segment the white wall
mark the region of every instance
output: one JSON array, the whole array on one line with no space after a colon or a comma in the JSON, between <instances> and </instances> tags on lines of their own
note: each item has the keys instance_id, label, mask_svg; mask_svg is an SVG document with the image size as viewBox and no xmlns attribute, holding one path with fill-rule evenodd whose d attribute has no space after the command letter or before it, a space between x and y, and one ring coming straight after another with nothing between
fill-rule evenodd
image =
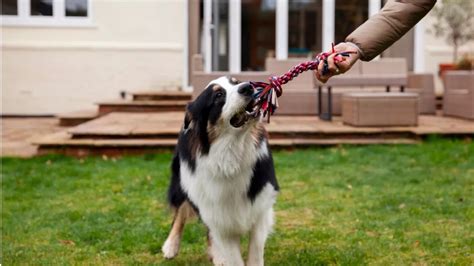
<instances>
[{"instance_id":1,"label":"white wall","mask_svg":"<svg viewBox=\"0 0 474 266\"><path fill-rule=\"evenodd\" d=\"M435 21L435 17L430 13L423 21L426 31L424 35L424 40L425 48L424 52L425 64L424 64L426 72L433 73L435 76L435 89L438 94L442 94L443 90L443 86L441 81L438 76L439 64L442 63L452 63L453 57L453 47L447 44L444 37L439 38L434 36L431 32ZM459 48L459 55L458 59L460 59L463 54L469 54L472 58L474 55L474 41L471 41Z\"/></svg>"},{"instance_id":2,"label":"white wall","mask_svg":"<svg viewBox=\"0 0 474 266\"><path fill-rule=\"evenodd\" d=\"M94 108L93 103L102 100L117 99L120 91L127 91L176 87L182 85L184 46L185 1L181 0L92 0L92 25L85 27L35 27L3 26L2 47L2 114L52 114L60 112Z\"/></svg>"}]
</instances>

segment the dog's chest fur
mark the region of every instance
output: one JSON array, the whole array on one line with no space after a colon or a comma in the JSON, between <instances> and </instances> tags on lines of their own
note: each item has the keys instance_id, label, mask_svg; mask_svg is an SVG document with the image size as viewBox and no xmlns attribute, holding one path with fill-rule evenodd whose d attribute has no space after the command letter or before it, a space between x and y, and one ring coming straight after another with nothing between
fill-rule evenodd
<instances>
[{"instance_id":1,"label":"dog's chest fur","mask_svg":"<svg viewBox=\"0 0 474 266\"><path fill-rule=\"evenodd\" d=\"M241 234L248 231L262 212L273 205L277 193L270 183L266 184L254 199L249 198L248 193L255 166L258 160L264 159L270 156L266 141L261 142L257 144L253 141L249 141L250 133L245 133L241 135L224 134L213 143L208 154L203 156L197 155L194 173L185 161L181 161L181 185L188 195L191 201L198 207L202 220L210 227L216 227L224 231Z\"/></svg>"}]
</instances>

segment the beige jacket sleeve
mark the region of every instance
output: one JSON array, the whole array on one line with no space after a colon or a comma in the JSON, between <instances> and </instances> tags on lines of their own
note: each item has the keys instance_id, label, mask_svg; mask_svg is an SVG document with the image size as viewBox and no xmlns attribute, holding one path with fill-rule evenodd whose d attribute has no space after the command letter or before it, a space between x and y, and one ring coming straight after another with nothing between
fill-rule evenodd
<instances>
[{"instance_id":1,"label":"beige jacket sleeve","mask_svg":"<svg viewBox=\"0 0 474 266\"><path fill-rule=\"evenodd\" d=\"M381 10L380 12L373 16L353 32L346 38L346 42L351 42L355 44L359 47L361 54L360 60L369 61L381 53L399 39L407 32L429 12L435 4L437 0L389 0Z\"/></svg>"}]
</instances>

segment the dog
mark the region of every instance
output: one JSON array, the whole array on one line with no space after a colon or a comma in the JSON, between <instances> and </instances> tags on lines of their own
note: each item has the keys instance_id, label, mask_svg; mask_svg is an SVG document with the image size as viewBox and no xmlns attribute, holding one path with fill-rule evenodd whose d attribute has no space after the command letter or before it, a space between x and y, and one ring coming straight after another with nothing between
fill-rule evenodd
<instances>
[{"instance_id":1,"label":"dog","mask_svg":"<svg viewBox=\"0 0 474 266\"><path fill-rule=\"evenodd\" d=\"M168 201L174 211L174 217L171 230L162 248L163 256L169 259L175 257L178 253L183 230L187 220L197 215L208 228L208 253L214 265L245 265L240 251L240 238L245 234L250 233L247 265L264 265L264 248L267 237L271 233L274 222L273 206L280 188L275 175L273 160L268 141L268 135L259 119L250 114L254 104L253 96L254 90L250 83L242 82L230 77L221 77L212 81L196 99L187 105L183 127L180 132L171 167L172 174L168 192Z\"/></svg>"}]
</instances>

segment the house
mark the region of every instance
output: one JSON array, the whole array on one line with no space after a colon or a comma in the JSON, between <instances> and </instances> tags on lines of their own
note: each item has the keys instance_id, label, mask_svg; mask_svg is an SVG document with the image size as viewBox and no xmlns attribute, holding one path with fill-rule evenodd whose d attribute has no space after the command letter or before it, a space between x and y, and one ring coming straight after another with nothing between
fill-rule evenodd
<instances>
[{"instance_id":1,"label":"house","mask_svg":"<svg viewBox=\"0 0 474 266\"><path fill-rule=\"evenodd\" d=\"M2 23L2 115L45 115L92 107L94 102L105 99L117 98L120 92L145 89L189 90L191 61L193 54L203 53L205 71L223 71L234 72L263 70L265 58L272 55L281 60L290 57L304 57L311 53L329 49L331 43L342 41L346 35L380 9L384 1L376 0L227 0L135 0L131 1L113 0L2 0ZM405 57L409 64L409 69L416 72L437 72L438 63L451 60L451 48L427 32L433 22L433 18L428 16L381 57ZM474 53L473 42L461 48L462 52ZM437 89L442 88L438 80Z\"/></svg>"}]
</instances>

